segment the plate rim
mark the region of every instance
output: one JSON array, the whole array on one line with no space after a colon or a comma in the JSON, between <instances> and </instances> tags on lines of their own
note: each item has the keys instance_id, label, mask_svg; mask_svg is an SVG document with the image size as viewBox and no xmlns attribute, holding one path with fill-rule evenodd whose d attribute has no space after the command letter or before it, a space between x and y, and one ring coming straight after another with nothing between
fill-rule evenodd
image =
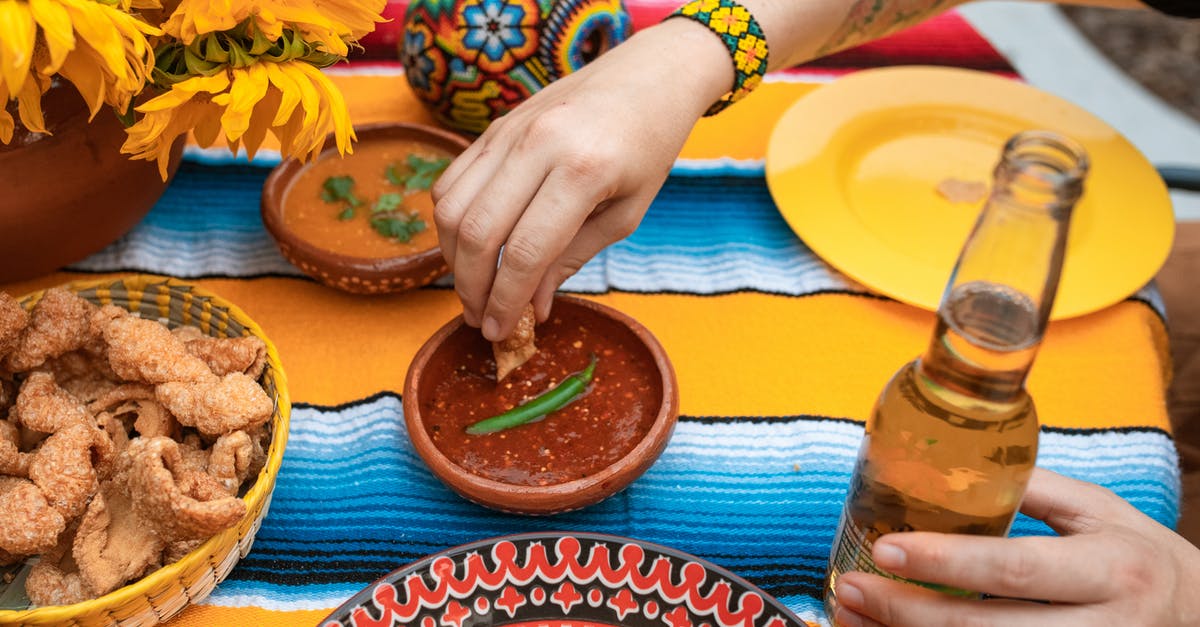
<instances>
[{"instance_id":1,"label":"plate rim","mask_svg":"<svg viewBox=\"0 0 1200 627\"><path fill-rule=\"evenodd\" d=\"M766 608L774 609L786 619L792 621L797 625L806 627L810 624L800 618L778 598L737 574L709 560L672 547L627 536L600 532L551 530L504 534L457 545L422 557L392 570L361 588L325 616L317 625L323 627L333 622L343 609L350 609L363 604L353 602L362 595L367 595L378 585L392 578L398 581L431 564L438 559L467 554L505 541L542 540L557 541L567 537L581 540L594 540L619 544L633 544L689 562L697 563L710 573L738 584L762 598Z\"/></svg>"},{"instance_id":2,"label":"plate rim","mask_svg":"<svg viewBox=\"0 0 1200 627\"><path fill-rule=\"evenodd\" d=\"M1169 193L1148 157L1114 126L1080 105L1022 80L979 70L940 65L903 65L859 70L819 86L796 99L782 112L770 131L764 163L764 177L775 207L791 231L814 255L867 291L927 311L937 311L945 283L929 291L938 295L930 302L908 290L880 287L877 279L854 265L844 263L845 253L831 255L829 246L809 232L807 240L802 234L807 226L799 217L814 212L794 209L785 209L785 205L796 206L794 194L785 194L783 180L796 166L781 167L779 154L799 141L785 136L785 131L797 129L794 120L802 115L807 101L831 90L843 91L847 83L855 85L853 93L860 92L857 84L863 81L883 80L894 82L898 78L910 80L947 80L965 77L976 82L1002 85L1001 89L1014 89L1063 107L1073 116L1082 116L1110 132L1119 149L1142 162L1145 174L1152 174L1145 183L1150 186L1140 192L1148 201L1128 211L1145 216L1145 206L1161 210L1158 244L1149 254L1140 254L1141 262L1136 266L1156 269L1133 285L1133 280L1121 281L1130 284L1104 298L1078 298L1067 308L1061 298L1057 298L1050 317L1051 321L1080 317L1108 308L1133 297L1152 280L1169 255L1176 227L1173 206ZM873 112L886 111L904 105L900 102L869 108ZM1006 113L998 104L981 105L991 112ZM840 118L830 125L835 130L854 118ZM908 255L903 255L913 266L929 264ZM840 211L851 208L849 202L840 202L836 208ZM925 91L930 100L938 100L938 93ZM829 213L829 207L823 207L818 213ZM946 281L953 267L946 268ZM834 246L834 253L845 246ZM822 147L819 152L831 155Z\"/></svg>"}]
</instances>

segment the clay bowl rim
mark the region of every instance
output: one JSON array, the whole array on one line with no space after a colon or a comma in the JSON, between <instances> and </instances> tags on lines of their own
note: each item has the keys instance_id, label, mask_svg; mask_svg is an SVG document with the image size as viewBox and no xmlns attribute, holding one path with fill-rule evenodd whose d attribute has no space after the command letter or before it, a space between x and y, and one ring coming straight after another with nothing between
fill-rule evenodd
<instances>
[{"instance_id":1,"label":"clay bowl rim","mask_svg":"<svg viewBox=\"0 0 1200 627\"><path fill-rule=\"evenodd\" d=\"M456 464L437 447L427 433L420 414L417 391L428 362L451 335L466 325L461 314L447 322L422 345L412 360L404 382L402 402L408 436L418 454L436 477L461 496L480 505L508 513L542 515L563 513L595 504L621 491L642 475L655 463L665 449L677 423L679 414L679 398L676 374L664 348L649 330L630 316L607 305L575 296L556 294L554 303L580 307L592 314L607 318L628 329L649 352L659 373L662 390L659 409L648 431L631 451L605 468L585 478L544 486L517 485L481 477Z\"/></svg>"},{"instance_id":2,"label":"clay bowl rim","mask_svg":"<svg viewBox=\"0 0 1200 627\"><path fill-rule=\"evenodd\" d=\"M441 261L442 254L440 240L425 250L389 257L362 257L335 252L305 240L286 227L283 218L284 199L293 182L306 168L336 151L336 141L331 133L325 140L325 148L314 158L304 162L295 157L289 157L274 167L264 183L260 204L261 217L268 234L278 242L287 245L309 259L319 260L321 264L341 270L343 274L370 277L389 275L419 264ZM404 122L377 122L353 126L358 145L383 139L409 139L426 142L449 150L456 156L466 150L472 141L452 131L424 124Z\"/></svg>"}]
</instances>

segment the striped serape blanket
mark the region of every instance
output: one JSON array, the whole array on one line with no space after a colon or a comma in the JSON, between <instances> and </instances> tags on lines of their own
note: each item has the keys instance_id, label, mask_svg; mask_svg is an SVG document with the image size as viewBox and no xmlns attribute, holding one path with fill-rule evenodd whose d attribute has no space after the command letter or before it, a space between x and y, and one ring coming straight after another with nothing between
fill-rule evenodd
<instances>
[{"instance_id":1,"label":"striped serape blanket","mask_svg":"<svg viewBox=\"0 0 1200 627\"><path fill-rule=\"evenodd\" d=\"M896 369L924 349L934 323L931 314L865 291L816 258L788 228L772 203L763 176L763 156L770 127L791 103L818 84L861 67L912 59L1011 72L1007 64L953 13L908 34L807 67L776 74L746 101L697 127L667 183L635 234L601 253L564 287L624 311L645 324L666 347L678 374L683 416L662 458L627 490L595 506L556 517L532 518L495 513L465 502L440 484L417 457L405 434L399 394L410 359L426 338L461 309L447 282L407 294L353 298L305 279L279 255L258 219L259 195L272 158L268 150L252 163L193 148L167 193L142 224L117 244L61 272L1 288L16 294L74 279L137 271L186 278L236 303L257 320L279 348L295 402L290 437L269 512L252 550L208 598L184 611L173 623L182 626L313 625L370 581L427 554L492 536L537 530L599 531L664 544L723 565L777 597L807 622L823 622L820 598L823 571L866 417L879 390ZM1040 465L1108 487L1166 526L1173 526L1178 516L1178 465L1164 405L1165 335L1156 295L1151 289L1091 316L1053 323L1029 382L1043 423ZM369 59L330 70L360 122L382 119L429 121L394 62ZM1053 533L1041 524L1021 516L1012 532L1019 535ZM650 16L664 2L646 2Z\"/></svg>"}]
</instances>

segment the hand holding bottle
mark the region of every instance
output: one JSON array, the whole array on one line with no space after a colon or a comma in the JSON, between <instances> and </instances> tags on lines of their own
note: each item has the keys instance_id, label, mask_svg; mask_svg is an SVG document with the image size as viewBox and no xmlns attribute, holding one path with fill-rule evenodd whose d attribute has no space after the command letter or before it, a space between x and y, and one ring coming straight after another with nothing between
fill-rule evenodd
<instances>
[{"instance_id":1,"label":"hand holding bottle","mask_svg":"<svg viewBox=\"0 0 1200 627\"><path fill-rule=\"evenodd\" d=\"M958 598L863 572L846 572L838 579L836 591L840 606L834 623L846 627L883 625L935 627L941 625L1055 625L1064 627L1132 622L1140 625L1173 626L1200 625L1200 549L1151 519L1108 490L1038 468L1031 479L1021 511L1048 523L1061 537L994 538L921 532L888 534L877 541L872 552L876 565L898 576L962 589L977 590L1006 599L974 600ZM1039 599L1049 604L1014 599Z\"/></svg>"}]
</instances>

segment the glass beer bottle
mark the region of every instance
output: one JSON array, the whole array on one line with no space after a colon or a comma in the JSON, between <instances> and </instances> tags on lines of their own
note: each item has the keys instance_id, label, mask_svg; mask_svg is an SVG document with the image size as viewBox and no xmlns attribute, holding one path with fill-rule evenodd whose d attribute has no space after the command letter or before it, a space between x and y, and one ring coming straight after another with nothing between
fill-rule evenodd
<instances>
[{"instance_id":1,"label":"glass beer bottle","mask_svg":"<svg viewBox=\"0 0 1200 627\"><path fill-rule=\"evenodd\" d=\"M839 574L854 569L892 577L875 566L870 555L874 541L885 533L915 530L998 536L1007 535L1036 462L1039 427L1034 405L1023 385L1047 325L1062 267L1071 212L1081 193L1088 158L1074 142L1048 132L1032 131L1016 135L1006 143L994 174L991 194L962 250L938 308L936 328L926 353L900 369L883 390L868 421L831 554L824 590L826 611L832 621L838 604L834 589ZM974 597L972 592L929 586L951 593Z\"/></svg>"}]
</instances>

